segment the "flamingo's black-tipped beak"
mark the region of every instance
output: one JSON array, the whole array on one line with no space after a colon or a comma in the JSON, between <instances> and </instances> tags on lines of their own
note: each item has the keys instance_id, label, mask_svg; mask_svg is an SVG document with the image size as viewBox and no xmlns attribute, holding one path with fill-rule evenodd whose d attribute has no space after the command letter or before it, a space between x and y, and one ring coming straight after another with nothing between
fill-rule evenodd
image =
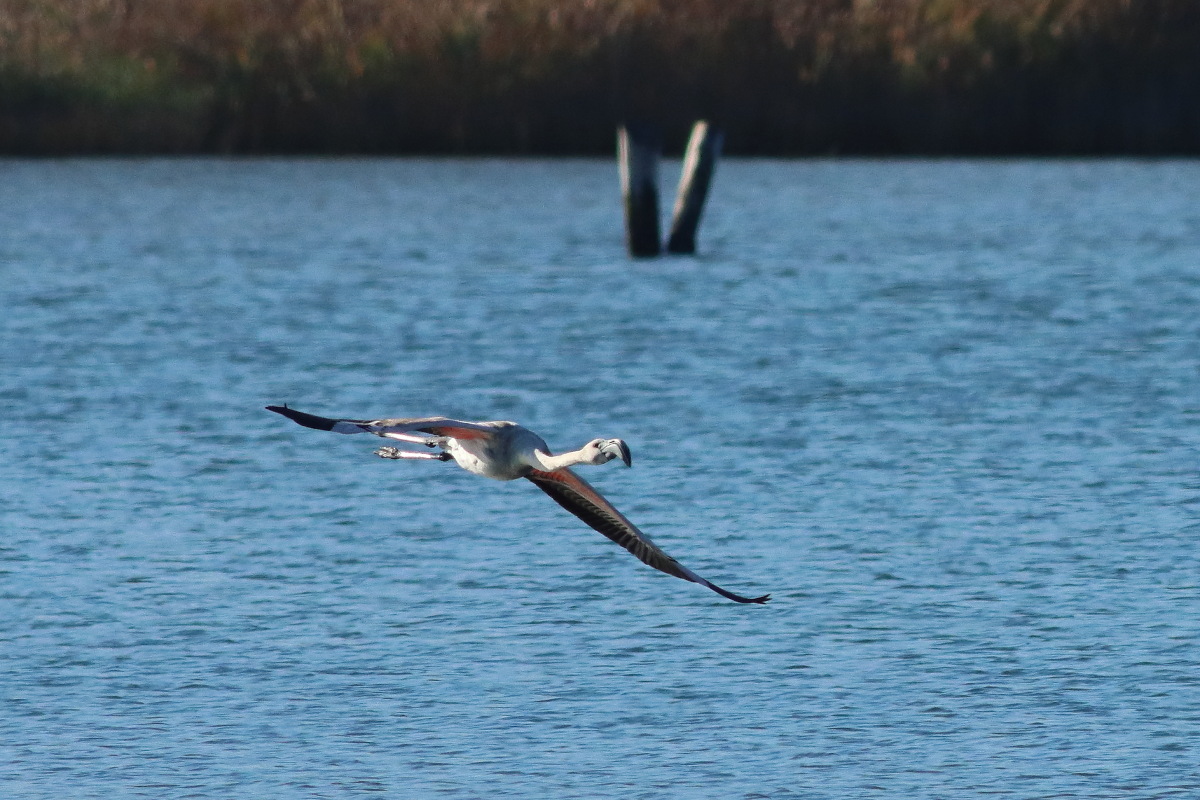
<instances>
[{"instance_id":1,"label":"flamingo's black-tipped beak","mask_svg":"<svg viewBox=\"0 0 1200 800\"><path fill-rule=\"evenodd\" d=\"M604 442L601 446L601 451L613 458L618 458L622 460L627 467L631 467L631 454L627 445L623 440L617 439L611 439Z\"/></svg>"}]
</instances>

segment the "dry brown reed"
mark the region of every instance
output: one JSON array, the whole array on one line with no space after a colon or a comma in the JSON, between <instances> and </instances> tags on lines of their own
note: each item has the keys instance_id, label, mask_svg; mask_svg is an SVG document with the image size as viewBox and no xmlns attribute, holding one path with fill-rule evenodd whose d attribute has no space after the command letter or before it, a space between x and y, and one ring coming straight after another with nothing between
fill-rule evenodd
<instances>
[{"instance_id":1,"label":"dry brown reed","mask_svg":"<svg viewBox=\"0 0 1200 800\"><path fill-rule=\"evenodd\" d=\"M630 117L659 123L675 147L694 118L713 117L726 129L729 149L743 153L1194 153L1200 150L1200 3L1190 0L400 0L0 0L0 151L15 153L112 152L421 152L590 153L611 151L614 124Z\"/></svg>"}]
</instances>

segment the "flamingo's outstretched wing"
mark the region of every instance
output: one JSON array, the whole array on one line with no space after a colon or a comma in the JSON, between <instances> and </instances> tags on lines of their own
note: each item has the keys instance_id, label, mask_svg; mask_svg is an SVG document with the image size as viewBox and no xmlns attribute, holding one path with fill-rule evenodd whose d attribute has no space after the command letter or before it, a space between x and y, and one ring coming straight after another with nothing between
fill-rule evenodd
<instances>
[{"instance_id":1,"label":"flamingo's outstretched wing","mask_svg":"<svg viewBox=\"0 0 1200 800\"><path fill-rule=\"evenodd\" d=\"M267 406L266 409L282 415L305 427L345 434L370 433L383 437L412 442L424 441L420 436L406 435L413 432L464 439L484 438L494 433L495 427L483 423L462 421L441 417L364 420L332 419L304 413L284 406Z\"/></svg>"},{"instance_id":2,"label":"flamingo's outstretched wing","mask_svg":"<svg viewBox=\"0 0 1200 800\"><path fill-rule=\"evenodd\" d=\"M590 526L626 549L645 564L673 576L703 585L729 599L742 603L766 603L770 595L753 598L746 598L723 589L704 579L669 556L618 511L588 483L569 469L563 468L551 472L533 471L526 477L560 505Z\"/></svg>"}]
</instances>

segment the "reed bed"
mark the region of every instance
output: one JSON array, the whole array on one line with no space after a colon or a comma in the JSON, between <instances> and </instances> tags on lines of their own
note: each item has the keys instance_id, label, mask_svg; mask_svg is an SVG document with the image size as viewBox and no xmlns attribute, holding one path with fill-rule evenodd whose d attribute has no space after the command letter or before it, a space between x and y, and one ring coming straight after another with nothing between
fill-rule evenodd
<instances>
[{"instance_id":1,"label":"reed bed","mask_svg":"<svg viewBox=\"0 0 1200 800\"><path fill-rule=\"evenodd\" d=\"M741 154L1194 154L1200 150L1200 4L1192 0L485 0L0 0L0 151L10 153L502 153L579 154L612 152L614 126L621 120L651 120L662 127L669 148L678 148L692 119L714 118L727 132L727 149Z\"/></svg>"}]
</instances>

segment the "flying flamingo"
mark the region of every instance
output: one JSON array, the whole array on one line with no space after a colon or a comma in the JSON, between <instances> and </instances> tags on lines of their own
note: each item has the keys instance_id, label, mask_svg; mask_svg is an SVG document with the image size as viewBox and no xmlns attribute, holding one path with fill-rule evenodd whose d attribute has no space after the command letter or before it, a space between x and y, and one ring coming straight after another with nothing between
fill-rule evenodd
<instances>
[{"instance_id":1,"label":"flying flamingo","mask_svg":"<svg viewBox=\"0 0 1200 800\"><path fill-rule=\"evenodd\" d=\"M265 407L306 427L346 434L371 433L384 438L436 448L442 452L410 451L388 446L373 452L385 459L452 460L471 473L498 480L529 479L558 504L650 566L672 576L697 583L739 603L766 603L770 595L753 598L742 597L707 581L665 553L569 467L580 465L600 465L619 458L629 467L632 459L627 444L619 439L594 439L575 451L554 455L540 435L510 421L468 422L441 417L368 420L330 419L293 410L284 405Z\"/></svg>"}]
</instances>

